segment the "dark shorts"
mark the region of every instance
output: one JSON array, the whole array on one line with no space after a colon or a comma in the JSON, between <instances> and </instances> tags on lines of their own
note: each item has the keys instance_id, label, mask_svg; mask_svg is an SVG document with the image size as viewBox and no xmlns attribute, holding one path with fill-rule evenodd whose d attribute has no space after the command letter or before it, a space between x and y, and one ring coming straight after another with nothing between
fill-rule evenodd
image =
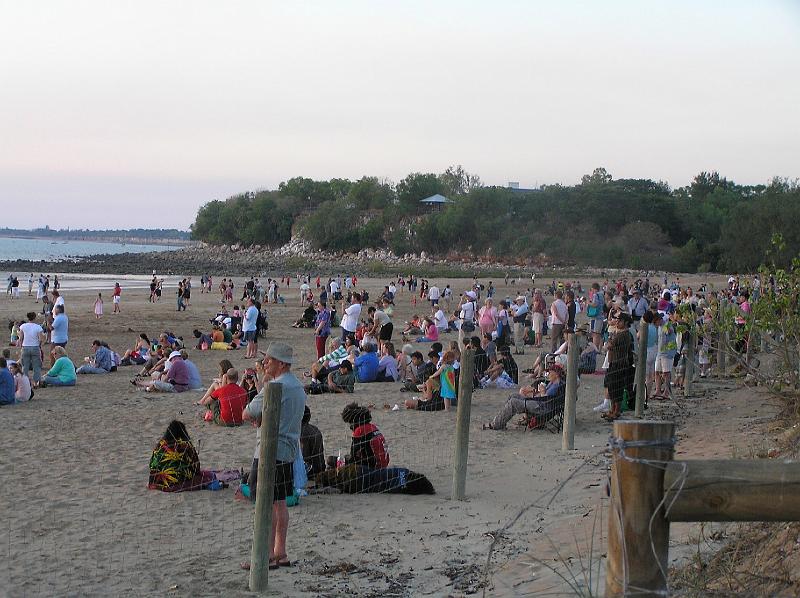
<instances>
[{"instance_id":1,"label":"dark shorts","mask_svg":"<svg viewBox=\"0 0 800 598\"><path fill-rule=\"evenodd\" d=\"M257 331L248 331L244 333L244 340L247 342L257 342Z\"/></svg>"},{"instance_id":2,"label":"dark shorts","mask_svg":"<svg viewBox=\"0 0 800 598\"><path fill-rule=\"evenodd\" d=\"M293 462L288 462L276 461L275 485L273 495L273 502L281 501L294 494L293 483ZM258 478L258 459L254 459L251 468L250 476L248 479L248 484L250 488L250 495L253 501L255 501Z\"/></svg>"},{"instance_id":3,"label":"dark shorts","mask_svg":"<svg viewBox=\"0 0 800 598\"><path fill-rule=\"evenodd\" d=\"M66 347L67 345L67 341L63 342L53 343L51 343L53 347L58 346L62 347Z\"/></svg>"},{"instance_id":4,"label":"dark shorts","mask_svg":"<svg viewBox=\"0 0 800 598\"><path fill-rule=\"evenodd\" d=\"M392 337L393 331L393 323L387 323L380 328L379 335L379 339L383 341L390 341Z\"/></svg>"}]
</instances>

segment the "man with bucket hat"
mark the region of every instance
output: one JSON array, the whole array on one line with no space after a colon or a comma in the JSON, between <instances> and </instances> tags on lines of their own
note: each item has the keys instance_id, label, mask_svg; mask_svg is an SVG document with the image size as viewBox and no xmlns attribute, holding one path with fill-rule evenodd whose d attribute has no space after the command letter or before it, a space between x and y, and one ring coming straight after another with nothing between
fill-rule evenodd
<instances>
[{"instance_id":1,"label":"man with bucket hat","mask_svg":"<svg viewBox=\"0 0 800 598\"><path fill-rule=\"evenodd\" d=\"M251 422L258 428L261 424L263 402L267 394L267 383L272 382L282 383L282 391L277 452L272 525L273 540L269 563L271 569L292 565L286 554L286 539L288 527L288 510L285 498L293 494L293 463L297 454L306 398L303 386L290 370L293 360L293 351L291 346L282 342L274 342L269 345L262 364L259 368L259 392L244 410L242 420ZM260 447L260 431L257 429L257 439L253 462L248 482L251 500L255 500L256 494L258 463Z\"/></svg>"}]
</instances>

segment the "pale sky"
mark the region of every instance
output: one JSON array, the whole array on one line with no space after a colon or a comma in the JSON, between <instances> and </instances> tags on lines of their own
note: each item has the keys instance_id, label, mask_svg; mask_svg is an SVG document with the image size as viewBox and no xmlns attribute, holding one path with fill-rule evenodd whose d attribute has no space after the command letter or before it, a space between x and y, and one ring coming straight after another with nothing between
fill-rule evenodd
<instances>
[{"instance_id":1,"label":"pale sky","mask_svg":"<svg viewBox=\"0 0 800 598\"><path fill-rule=\"evenodd\" d=\"M683 187L701 170L715 170L741 184L765 183L774 176L800 177L800 2L796 0L729 0L562 2L530 0L454 1L151 1L5 1L0 24L0 226L113 228L146 227L188 228L201 204L250 189L273 188L293 175L316 178L376 176L398 181L411 171L438 172L458 163L490 185L518 181L525 187L554 183L572 184L599 165L618 178L652 178Z\"/></svg>"}]
</instances>

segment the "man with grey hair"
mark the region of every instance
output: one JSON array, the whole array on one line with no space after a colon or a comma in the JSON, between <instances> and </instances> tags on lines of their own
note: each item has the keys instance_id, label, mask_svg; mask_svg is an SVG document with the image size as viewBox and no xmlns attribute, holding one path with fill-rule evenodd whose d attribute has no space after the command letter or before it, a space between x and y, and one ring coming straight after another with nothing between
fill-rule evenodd
<instances>
[{"instance_id":1,"label":"man with grey hair","mask_svg":"<svg viewBox=\"0 0 800 598\"><path fill-rule=\"evenodd\" d=\"M258 367L259 373L258 385L260 389L255 398L243 409L242 420L252 422L257 429L262 423L263 402L267 396L267 383L274 382L282 385L281 405L276 462L265 467L275 467L275 485L273 494L272 541L272 552L269 556L269 569L292 565L286 553L286 540L289 518L286 498L293 494L293 465L299 446L302 419L305 407L306 397L302 384L290 370L293 360L293 348L283 342L272 342L268 348L263 363ZM255 500L256 494L260 449L260 430L257 430L257 439L254 457L248 482L251 500Z\"/></svg>"}]
</instances>

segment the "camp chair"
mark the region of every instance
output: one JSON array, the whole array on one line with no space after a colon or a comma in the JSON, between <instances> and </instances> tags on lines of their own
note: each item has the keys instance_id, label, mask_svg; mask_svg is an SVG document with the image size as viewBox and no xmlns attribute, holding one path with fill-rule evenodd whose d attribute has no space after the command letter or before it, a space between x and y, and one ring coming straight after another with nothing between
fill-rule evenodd
<instances>
[{"instance_id":1,"label":"camp chair","mask_svg":"<svg viewBox=\"0 0 800 598\"><path fill-rule=\"evenodd\" d=\"M564 414L566 385L562 384L560 391L556 396L546 401L539 402L533 414L525 414L520 424L525 425L527 430L543 429L555 434L562 430Z\"/></svg>"}]
</instances>

